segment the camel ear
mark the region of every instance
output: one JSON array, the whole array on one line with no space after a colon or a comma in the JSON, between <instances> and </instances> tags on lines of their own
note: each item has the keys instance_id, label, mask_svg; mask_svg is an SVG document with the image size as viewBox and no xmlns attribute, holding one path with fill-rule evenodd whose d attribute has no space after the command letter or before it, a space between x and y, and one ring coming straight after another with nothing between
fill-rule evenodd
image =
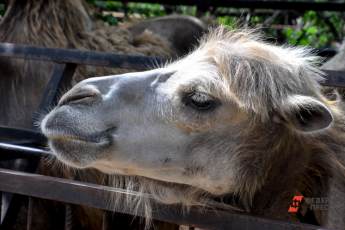
<instances>
[{"instance_id":1,"label":"camel ear","mask_svg":"<svg viewBox=\"0 0 345 230\"><path fill-rule=\"evenodd\" d=\"M329 127L333 121L333 117L331 111L327 107L327 106L320 101L312 97L299 95L294 95L288 97L283 104L283 116L289 124L290 123L296 129L303 132L308 132L319 131Z\"/></svg>"}]
</instances>

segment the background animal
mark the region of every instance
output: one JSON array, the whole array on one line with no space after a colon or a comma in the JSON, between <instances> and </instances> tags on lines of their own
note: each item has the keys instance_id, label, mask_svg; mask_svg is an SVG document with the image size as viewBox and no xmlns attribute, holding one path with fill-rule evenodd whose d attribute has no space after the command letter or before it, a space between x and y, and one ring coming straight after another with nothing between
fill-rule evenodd
<instances>
[{"instance_id":1,"label":"background animal","mask_svg":"<svg viewBox=\"0 0 345 230\"><path fill-rule=\"evenodd\" d=\"M343 43L339 49L339 53L322 65L322 69L327 70L345 71L345 66L344 62L345 58L345 42L343 42ZM345 89L337 89L337 90L344 100L345 98Z\"/></svg>"},{"instance_id":2,"label":"background animal","mask_svg":"<svg viewBox=\"0 0 345 230\"><path fill-rule=\"evenodd\" d=\"M79 83L63 96L58 105L42 120L41 130L49 139L49 145L59 160L73 168L94 168L114 176L113 185L150 193L159 201L166 204L179 203L186 206L199 205L212 207L223 206L242 209L250 213L287 220L297 220L287 212L292 196L302 194L306 197L322 197L328 199L328 210L310 210L316 217L318 224L336 229L344 229L345 223L344 208L345 191L344 182L345 126L344 105L341 100L331 101L322 96L318 82L322 77L322 73L316 66L318 60L303 48L288 48L274 46L264 42L256 35L247 31L228 31L221 27L210 32L195 51L181 60L151 71L88 79ZM150 204L143 198L139 204L132 200L133 207L144 207L149 218Z\"/></svg>"}]
</instances>

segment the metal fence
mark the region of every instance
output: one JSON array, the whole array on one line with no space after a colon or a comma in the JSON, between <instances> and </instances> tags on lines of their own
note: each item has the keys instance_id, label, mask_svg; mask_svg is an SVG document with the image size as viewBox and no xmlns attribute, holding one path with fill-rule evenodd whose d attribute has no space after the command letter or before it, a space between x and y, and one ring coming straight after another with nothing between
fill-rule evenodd
<instances>
[{"instance_id":1,"label":"metal fence","mask_svg":"<svg viewBox=\"0 0 345 230\"><path fill-rule=\"evenodd\" d=\"M28 202L27 229L31 229L31 221L33 217L33 198L53 200L66 203L65 208L67 214L69 208L69 204L84 205L108 211L129 214L133 214L130 210L109 207L108 200L109 196L116 196L125 193L120 189L65 179L39 175L33 173L0 168L0 193L2 199L4 194L19 194L29 197ZM77 65L87 65L122 68L143 70L155 63L165 61L160 59L140 56L119 55L115 54L67 49L57 49L2 43L0 47L0 57L28 59L46 61L55 63L53 72L44 94L39 110L56 103L57 97L57 89L71 81ZM321 227L297 223L286 222L219 210L213 210L193 208L187 213L181 212L181 207L177 206L156 204L153 213L153 218L159 220L180 225L184 225L207 229L246 229L265 230L284 229L288 230L297 229L319 229ZM45 137L36 130L27 130L8 127L0 127L0 160L19 159L28 159L34 161L45 155L50 155L49 151L44 148L46 141ZM327 86L345 87L345 72L333 71L326 71L327 76L321 84ZM12 221L15 214L16 201L14 197L6 211L1 204L0 213L2 227ZM105 220L102 229L108 229ZM130 196L139 196L135 191ZM142 212L137 215L143 216ZM106 213L103 218L106 219Z\"/></svg>"},{"instance_id":2,"label":"metal fence","mask_svg":"<svg viewBox=\"0 0 345 230\"><path fill-rule=\"evenodd\" d=\"M120 1L126 3L131 2L135 2L156 3L168 5L181 5L196 6L203 9L218 7L244 8L255 9L272 9L291 10L304 11L308 10L323 11L345 11L345 3L340 1L326 1L322 2L318 1L310 1L296 0L292 1L282 0L264 0L266 1L258 0L223 0L221 1L203 0L144 0L131 0L127 1Z\"/></svg>"}]
</instances>

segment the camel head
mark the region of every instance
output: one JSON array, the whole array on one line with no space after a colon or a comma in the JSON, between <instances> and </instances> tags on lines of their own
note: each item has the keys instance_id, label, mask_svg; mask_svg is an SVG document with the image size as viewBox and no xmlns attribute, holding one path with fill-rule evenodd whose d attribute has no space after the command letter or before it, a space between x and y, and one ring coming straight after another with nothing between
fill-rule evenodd
<instances>
[{"instance_id":1,"label":"camel head","mask_svg":"<svg viewBox=\"0 0 345 230\"><path fill-rule=\"evenodd\" d=\"M331 105L321 94L317 81L321 79L321 74L314 64L316 59L304 48L278 47L265 43L252 32L241 31L233 32L222 28L218 28L205 37L199 48L184 58L160 68L149 71L110 76L91 78L80 82L63 96L56 107L44 118L41 124L42 132L49 138L49 145L57 158L66 164L78 168L94 168L108 174L138 176L173 185L190 186L215 196L243 191L253 193L264 184L272 171L289 161L290 157L302 158L301 162L308 158L300 148L308 152L308 138L319 136L331 129L335 114Z\"/></svg>"}]
</instances>

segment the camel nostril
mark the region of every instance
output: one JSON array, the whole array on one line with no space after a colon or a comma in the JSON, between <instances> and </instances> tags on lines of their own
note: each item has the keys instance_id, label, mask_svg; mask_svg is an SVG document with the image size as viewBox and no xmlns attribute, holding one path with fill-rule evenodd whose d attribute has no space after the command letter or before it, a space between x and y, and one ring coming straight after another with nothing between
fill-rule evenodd
<instances>
[{"instance_id":1,"label":"camel nostril","mask_svg":"<svg viewBox=\"0 0 345 230\"><path fill-rule=\"evenodd\" d=\"M66 105L67 104L89 104L94 102L100 99L101 98L101 94L100 93L96 88L92 87L84 87L86 88L81 88L73 89L68 92L64 95L63 95L58 104L58 106Z\"/></svg>"}]
</instances>

